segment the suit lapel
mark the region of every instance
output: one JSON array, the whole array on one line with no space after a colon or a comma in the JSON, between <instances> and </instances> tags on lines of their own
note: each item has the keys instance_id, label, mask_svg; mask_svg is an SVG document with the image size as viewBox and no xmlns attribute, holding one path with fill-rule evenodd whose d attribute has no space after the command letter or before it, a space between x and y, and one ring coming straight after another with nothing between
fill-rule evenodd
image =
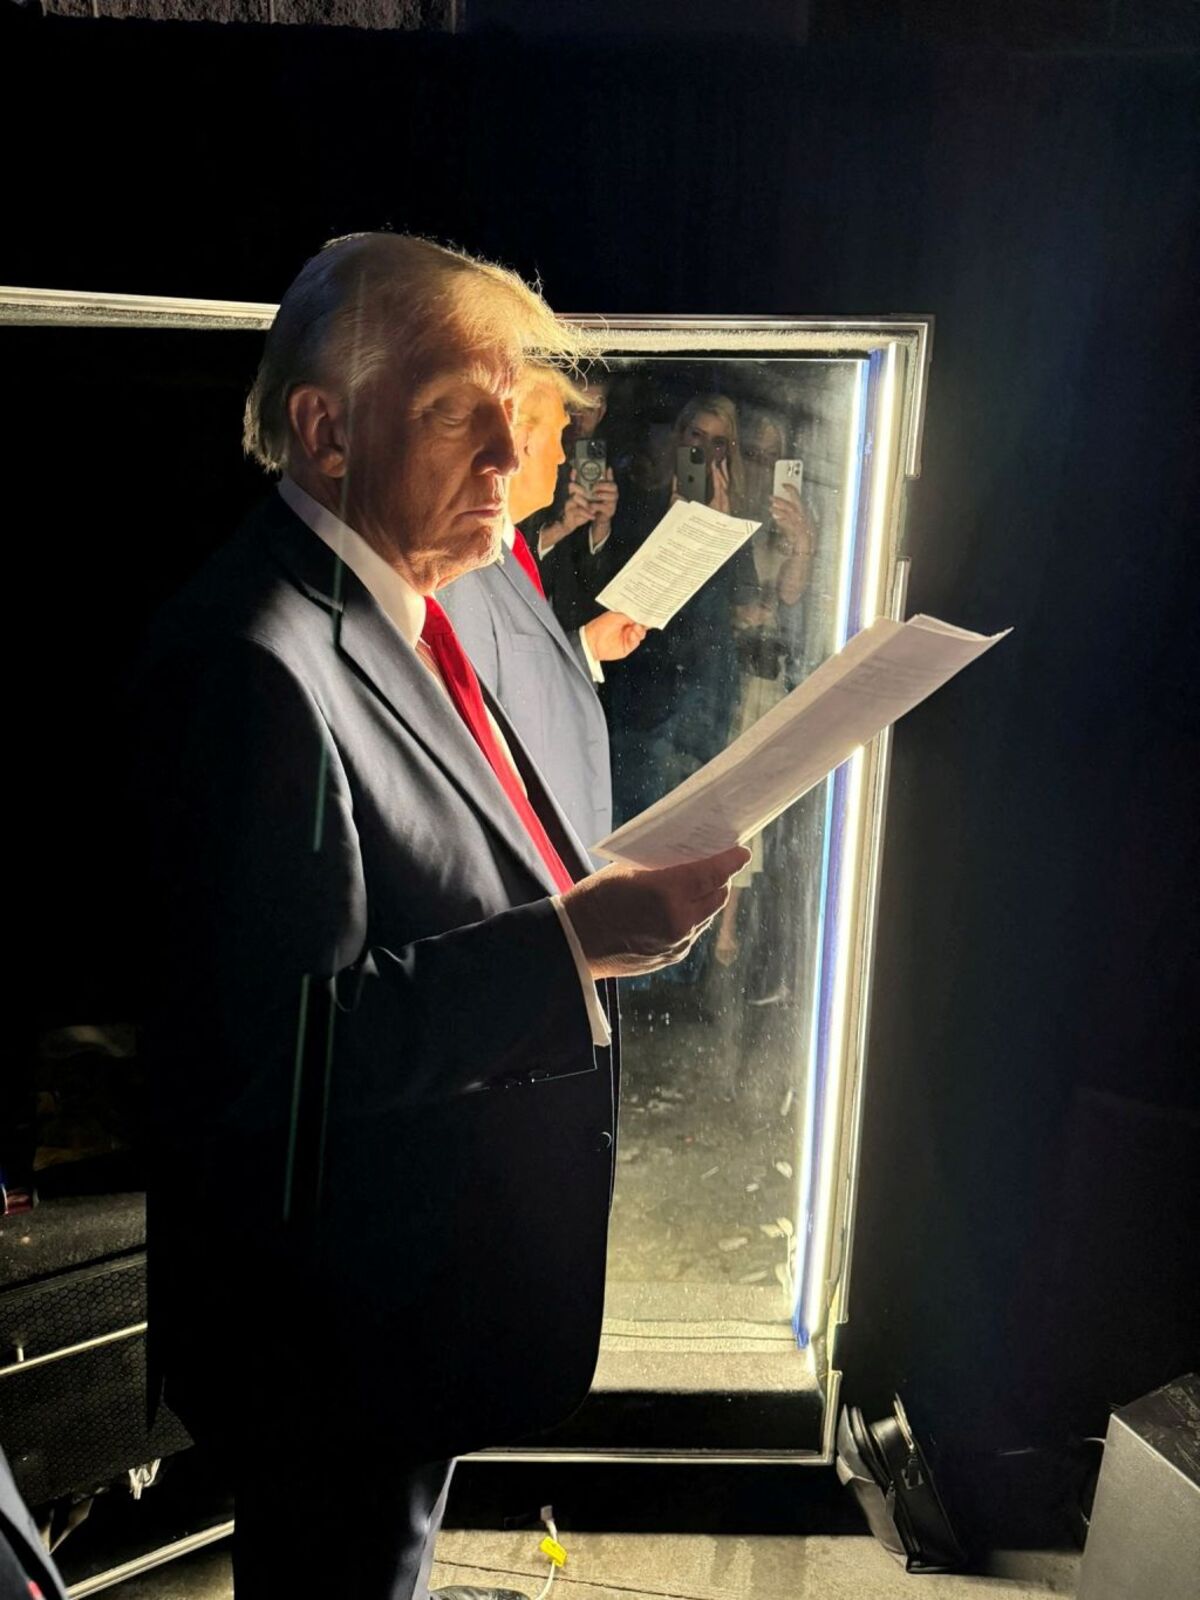
<instances>
[{"instance_id":1,"label":"suit lapel","mask_svg":"<svg viewBox=\"0 0 1200 1600\"><path fill-rule=\"evenodd\" d=\"M500 703L480 679L480 686L484 701L508 743L528 797L561 859L577 880L592 873L595 869L587 850L557 802L533 760L520 742L520 737Z\"/></svg>"},{"instance_id":2,"label":"suit lapel","mask_svg":"<svg viewBox=\"0 0 1200 1600\"><path fill-rule=\"evenodd\" d=\"M381 700L445 772L471 806L482 815L549 895L558 891L540 855L500 785L490 765L445 693L358 579L323 541L280 501L278 511L270 514L269 535L274 551L293 582L330 614L333 639L337 650L355 666ZM521 746L504 719L505 736L516 751Z\"/></svg>"},{"instance_id":3,"label":"suit lapel","mask_svg":"<svg viewBox=\"0 0 1200 1600\"><path fill-rule=\"evenodd\" d=\"M505 559L484 571L485 578L497 583L506 583L525 606L529 608L543 625L572 666L594 692L595 686L549 604L537 591L515 557L506 551Z\"/></svg>"}]
</instances>

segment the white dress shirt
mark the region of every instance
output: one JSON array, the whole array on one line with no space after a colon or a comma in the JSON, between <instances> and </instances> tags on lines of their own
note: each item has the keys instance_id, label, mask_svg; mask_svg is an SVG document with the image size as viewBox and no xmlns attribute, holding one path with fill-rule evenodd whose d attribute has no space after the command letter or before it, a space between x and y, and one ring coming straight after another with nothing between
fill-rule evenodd
<instances>
[{"instance_id":1,"label":"white dress shirt","mask_svg":"<svg viewBox=\"0 0 1200 1600\"><path fill-rule=\"evenodd\" d=\"M605 531L602 537L597 538L594 532L594 524L588 523L588 545L590 554L595 555L606 543L611 531L611 527ZM542 557L552 550L559 541L547 542L543 533L539 535L537 555Z\"/></svg>"},{"instance_id":2,"label":"white dress shirt","mask_svg":"<svg viewBox=\"0 0 1200 1600\"><path fill-rule=\"evenodd\" d=\"M451 706L453 716L459 716L431 653L421 639L426 613L425 599L354 530L321 505L285 473L279 484L279 493L291 510L355 573L404 641L435 679ZM594 1045L607 1046L611 1041L611 1030L577 935L559 894L550 897L578 972ZM501 728L487 710L491 732L517 780L522 781ZM512 545L512 529L506 518L507 545Z\"/></svg>"}]
</instances>

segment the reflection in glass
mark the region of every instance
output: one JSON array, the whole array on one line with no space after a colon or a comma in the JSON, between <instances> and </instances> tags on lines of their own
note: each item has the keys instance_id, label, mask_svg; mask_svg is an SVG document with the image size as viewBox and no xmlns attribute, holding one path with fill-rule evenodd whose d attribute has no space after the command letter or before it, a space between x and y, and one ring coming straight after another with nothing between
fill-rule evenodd
<instances>
[{"instance_id":1,"label":"reflection in glass","mask_svg":"<svg viewBox=\"0 0 1200 1600\"><path fill-rule=\"evenodd\" d=\"M761 524L747 545L713 577L665 630L654 630L633 657L607 665L603 692L610 725L616 823L635 815L689 776L782 699L845 641L855 574L861 570L863 425L871 362L864 358L684 360L654 356L611 360L597 393L600 404L577 431L602 442L620 494L610 533L598 549L585 529L557 543L542 562L547 591L565 627L578 626L595 612L594 596L635 552L680 492ZM833 779L808 794L757 838L723 917L681 966L624 985L624 1078L618 1175L609 1257L610 1339L683 1338L699 1323L721 1325L729 1339L771 1323L794 1343L808 1343L801 1296L818 1105L813 1074L822 1066L822 982L832 914L830 848L837 826ZM539 520L549 526L560 514L575 453L569 437L559 499Z\"/></svg>"}]
</instances>

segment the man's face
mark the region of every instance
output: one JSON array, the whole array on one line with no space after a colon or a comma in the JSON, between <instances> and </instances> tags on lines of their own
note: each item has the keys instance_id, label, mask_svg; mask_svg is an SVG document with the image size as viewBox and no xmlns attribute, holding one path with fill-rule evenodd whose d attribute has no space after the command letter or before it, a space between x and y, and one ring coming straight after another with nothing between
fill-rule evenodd
<instances>
[{"instance_id":1,"label":"man's face","mask_svg":"<svg viewBox=\"0 0 1200 1600\"><path fill-rule=\"evenodd\" d=\"M520 467L509 488L509 512L514 524L554 501L558 469L565 459L562 443L562 435L569 419L560 396L552 386L538 385L521 395L514 431L520 460Z\"/></svg>"},{"instance_id":2,"label":"man's face","mask_svg":"<svg viewBox=\"0 0 1200 1600\"><path fill-rule=\"evenodd\" d=\"M507 485L518 464L512 428L515 369L503 351L472 357L448 345L441 369L411 385L395 370L374 380L356 407L346 482L346 519L423 593L429 593L463 573L496 560L500 554Z\"/></svg>"}]
</instances>

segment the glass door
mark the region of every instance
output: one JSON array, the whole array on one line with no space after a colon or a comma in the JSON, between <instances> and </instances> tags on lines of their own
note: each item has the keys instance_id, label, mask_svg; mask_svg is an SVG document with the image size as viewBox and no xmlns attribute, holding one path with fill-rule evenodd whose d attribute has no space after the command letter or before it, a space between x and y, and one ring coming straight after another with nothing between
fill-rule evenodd
<instances>
[{"instance_id":1,"label":"glass door","mask_svg":"<svg viewBox=\"0 0 1200 1600\"><path fill-rule=\"evenodd\" d=\"M837 1401L836 1330L846 1313L858 1114L886 753L880 744L858 754L766 828L721 920L681 966L622 985L623 1080L603 1347L591 1396L574 1419L530 1450L591 1456L825 1459ZM616 823L634 816L717 754L872 619L902 604L904 487L916 471L930 328L926 322L595 321L606 347L592 382L599 418L567 435L564 475L592 455L612 473L619 495L606 550L573 533L543 559L543 579L565 625L578 627L601 584L642 544L694 466L689 495L761 524L747 546L631 658L605 667ZM528 529L555 528L559 503Z\"/></svg>"}]
</instances>

